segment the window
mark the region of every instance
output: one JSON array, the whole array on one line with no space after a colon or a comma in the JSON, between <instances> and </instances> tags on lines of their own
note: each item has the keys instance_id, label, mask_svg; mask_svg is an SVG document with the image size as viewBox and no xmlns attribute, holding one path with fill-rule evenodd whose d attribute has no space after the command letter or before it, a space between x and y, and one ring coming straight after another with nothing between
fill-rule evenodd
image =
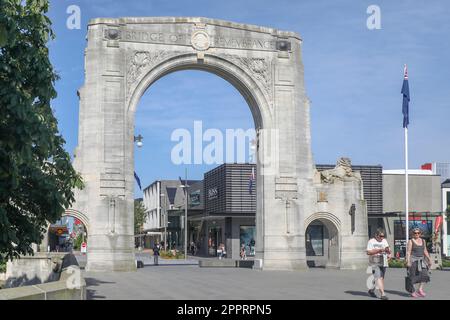
<instances>
[{"instance_id":1,"label":"window","mask_svg":"<svg viewBox=\"0 0 450 320\"><path fill-rule=\"evenodd\" d=\"M446 195L446 199L447 211L450 212L450 191L447 191Z\"/></svg>"}]
</instances>

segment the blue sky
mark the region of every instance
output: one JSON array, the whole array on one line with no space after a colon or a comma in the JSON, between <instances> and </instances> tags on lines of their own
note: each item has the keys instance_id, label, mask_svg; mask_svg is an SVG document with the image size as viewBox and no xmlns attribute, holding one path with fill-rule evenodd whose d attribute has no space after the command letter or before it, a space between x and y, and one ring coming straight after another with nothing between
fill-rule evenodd
<instances>
[{"instance_id":1,"label":"blue sky","mask_svg":"<svg viewBox=\"0 0 450 320\"><path fill-rule=\"evenodd\" d=\"M302 49L307 94L312 102L311 113L312 149L316 163L334 163L339 156L349 156L354 164L382 164L385 169L395 169L404 167L401 95L403 64L408 63L411 95L409 132L410 168L417 168L423 163L431 161L450 161L449 136L447 130L450 117L450 61L450 38L447 33L450 28L450 3L446 0L425 1L421 0L355 0L327 1L313 0L291 1L282 0L272 1L229 1L95 0L51 0L50 14L57 39L50 44L51 59L61 78L57 83L58 97L53 103L59 123L59 127L67 142L66 148L72 154L77 143L78 125L78 99L75 93L85 80L83 70L86 29L89 19L97 17L146 16L201 16L257 25L298 32L304 40ZM170 141L170 133L176 128L192 129L194 120L202 120L205 128L253 128L253 121L248 106L238 92L224 80L214 75L198 71L184 71L167 75L150 87L142 99L136 115L136 134L141 133L144 137L144 147L136 151L136 170L145 186L156 179L175 178L184 175L185 166L176 166L170 163L170 151L175 143ZM70 30L66 28L68 5L78 5L81 10L82 25L80 30ZM366 28L367 7L373 4L381 8L381 30L370 30ZM202 178L203 172L215 166L191 165L188 169L190 178Z\"/></svg>"}]
</instances>

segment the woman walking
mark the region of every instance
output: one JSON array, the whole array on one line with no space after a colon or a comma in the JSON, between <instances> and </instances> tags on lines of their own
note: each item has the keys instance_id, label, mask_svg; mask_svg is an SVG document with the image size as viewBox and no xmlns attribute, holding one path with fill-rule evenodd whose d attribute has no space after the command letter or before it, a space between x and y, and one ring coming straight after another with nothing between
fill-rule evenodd
<instances>
[{"instance_id":1,"label":"woman walking","mask_svg":"<svg viewBox=\"0 0 450 320\"><path fill-rule=\"evenodd\" d=\"M414 228L412 238L408 241L406 258L409 276L413 285L418 284L415 292L410 295L415 298L420 297L425 297L426 295L423 289L425 283L428 283L430 280L429 273L429 269L431 266L431 260L428 252L426 246L426 242L421 237L422 233L419 228Z\"/></svg>"}]
</instances>

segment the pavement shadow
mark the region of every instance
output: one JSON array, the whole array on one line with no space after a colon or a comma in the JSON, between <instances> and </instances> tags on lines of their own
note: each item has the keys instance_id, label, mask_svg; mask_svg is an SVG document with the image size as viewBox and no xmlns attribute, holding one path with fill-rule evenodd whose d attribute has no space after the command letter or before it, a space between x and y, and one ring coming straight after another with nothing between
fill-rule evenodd
<instances>
[{"instance_id":1,"label":"pavement shadow","mask_svg":"<svg viewBox=\"0 0 450 320\"><path fill-rule=\"evenodd\" d=\"M145 264L144 262L144 267L156 267L173 266L198 266L198 263L193 264L195 263L189 264L190 263L184 264L170 264L168 263L155 265L153 264Z\"/></svg>"},{"instance_id":2,"label":"pavement shadow","mask_svg":"<svg viewBox=\"0 0 450 320\"><path fill-rule=\"evenodd\" d=\"M101 284L115 284L115 282L111 282L103 281L93 278L86 277L85 279L86 285L86 296L87 300L104 299L107 297L99 295L96 294L97 290L92 289L91 287L99 286Z\"/></svg>"},{"instance_id":3,"label":"pavement shadow","mask_svg":"<svg viewBox=\"0 0 450 320\"><path fill-rule=\"evenodd\" d=\"M370 297L368 293L366 292L368 291L358 291L348 290L343 293L349 294L355 296L359 296Z\"/></svg>"},{"instance_id":4,"label":"pavement shadow","mask_svg":"<svg viewBox=\"0 0 450 320\"><path fill-rule=\"evenodd\" d=\"M400 296L405 297L410 297L410 294L404 292L393 290L386 290L385 288L385 292L391 294Z\"/></svg>"}]
</instances>

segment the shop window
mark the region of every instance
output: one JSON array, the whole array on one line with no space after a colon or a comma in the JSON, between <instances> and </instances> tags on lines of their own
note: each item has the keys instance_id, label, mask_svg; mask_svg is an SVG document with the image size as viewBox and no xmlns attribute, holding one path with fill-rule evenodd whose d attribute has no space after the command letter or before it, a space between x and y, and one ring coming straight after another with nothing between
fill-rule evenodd
<instances>
[{"instance_id":1,"label":"shop window","mask_svg":"<svg viewBox=\"0 0 450 320\"><path fill-rule=\"evenodd\" d=\"M219 227L212 227L214 228L209 228L208 237L208 254L212 256L217 256L217 250L219 246L222 242L222 235L221 228Z\"/></svg>"}]
</instances>

